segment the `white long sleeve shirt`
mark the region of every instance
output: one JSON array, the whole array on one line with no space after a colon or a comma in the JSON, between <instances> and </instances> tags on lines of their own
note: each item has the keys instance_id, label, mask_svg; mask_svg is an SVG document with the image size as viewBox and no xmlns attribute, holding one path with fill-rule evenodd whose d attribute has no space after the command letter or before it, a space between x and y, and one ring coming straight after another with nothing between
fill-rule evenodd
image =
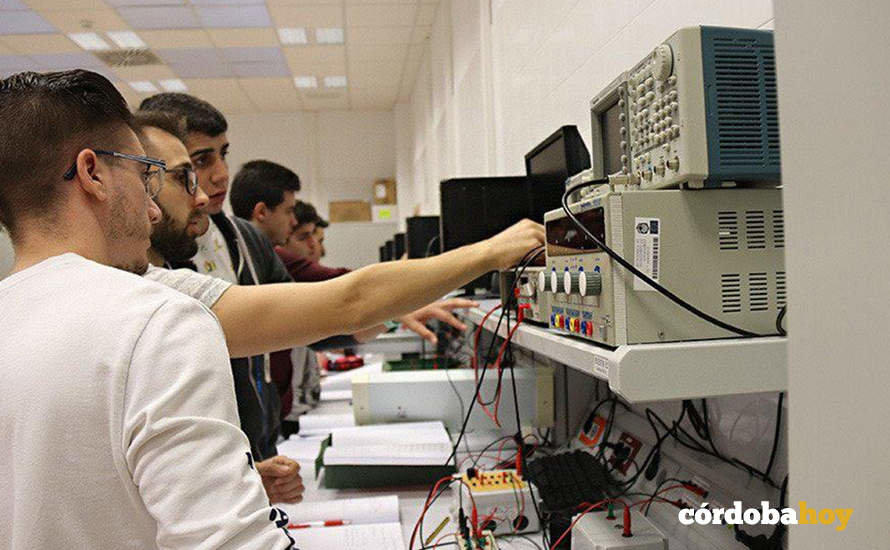
<instances>
[{"instance_id":1,"label":"white long sleeve shirt","mask_svg":"<svg viewBox=\"0 0 890 550\"><path fill-rule=\"evenodd\" d=\"M13 549L62 547L100 549L141 548L291 549L291 539L281 527L288 520L271 507L250 458L248 441L239 428L231 373L223 334L214 316L197 301L153 282L67 253L47 260L0 281L0 503L0 546Z\"/></svg>"}]
</instances>

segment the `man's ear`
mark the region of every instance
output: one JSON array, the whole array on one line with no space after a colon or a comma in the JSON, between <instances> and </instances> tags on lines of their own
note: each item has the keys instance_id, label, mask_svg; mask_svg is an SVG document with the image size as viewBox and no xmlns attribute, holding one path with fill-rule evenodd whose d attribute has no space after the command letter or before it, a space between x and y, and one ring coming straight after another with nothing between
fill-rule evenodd
<instances>
[{"instance_id":1,"label":"man's ear","mask_svg":"<svg viewBox=\"0 0 890 550\"><path fill-rule=\"evenodd\" d=\"M264 221L270 211L264 202L258 202L254 207L251 214L253 219L260 222Z\"/></svg>"},{"instance_id":2,"label":"man's ear","mask_svg":"<svg viewBox=\"0 0 890 550\"><path fill-rule=\"evenodd\" d=\"M89 149L83 149L78 155L76 159L76 173L75 180L83 191L92 198L101 202L108 200L112 178L110 167L107 165L103 165L98 162L98 157L95 152Z\"/></svg>"}]
</instances>

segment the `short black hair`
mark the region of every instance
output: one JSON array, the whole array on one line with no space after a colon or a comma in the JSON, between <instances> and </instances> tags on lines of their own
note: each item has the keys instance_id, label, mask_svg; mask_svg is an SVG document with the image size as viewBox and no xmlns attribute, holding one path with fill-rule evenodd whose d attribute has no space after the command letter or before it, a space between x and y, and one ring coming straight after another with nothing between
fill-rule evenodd
<instances>
[{"instance_id":1,"label":"short black hair","mask_svg":"<svg viewBox=\"0 0 890 550\"><path fill-rule=\"evenodd\" d=\"M187 138L187 134L185 118L172 112L158 111L137 111L134 115L134 125L141 139L143 129L149 127L157 128L166 132L174 136L184 143Z\"/></svg>"},{"instance_id":2,"label":"short black hair","mask_svg":"<svg viewBox=\"0 0 890 550\"><path fill-rule=\"evenodd\" d=\"M185 118L186 122L186 129L188 133L196 132L205 134L211 137L215 137L227 131L227 121L221 112L209 103L189 94L181 93L161 93L148 97L142 101L139 108L140 111L161 111L170 112Z\"/></svg>"},{"instance_id":3,"label":"short black hair","mask_svg":"<svg viewBox=\"0 0 890 550\"><path fill-rule=\"evenodd\" d=\"M244 164L232 180L230 195L230 202L234 215L246 219L251 219L253 210L256 205L262 202L269 208L274 208L283 202L285 191L300 192L301 184L298 175L291 170L279 164L266 160L253 160Z\"/></svg>"},{"instance_id":4,"label":"short black hair","mask_svg":"<svg viewBox=\"0 0 890 550\"><path fill-rule=\"evenodd\" d=\"M321 227L327 227L329 224L319 216L315 207L310 203L298 200L295 205L294 214L300 226L311 223Z\"/></svg>"},{"instance_id":5,"label":"short black hair","mask_svg":"<svg viewBox=\"0 0 890 550\"><path fill-rule=\"evenodd\" d=\"M133 130L132 117L126 101L110 81L98 73L79 69L49 73L22 72L0 80L0 213L0 223L7 228L12 238L16 239L21 221L24 217L46 215L58 204L61 178L83 148L117 149L121 146L122 130Z\"/></svg>"}]
</instances>

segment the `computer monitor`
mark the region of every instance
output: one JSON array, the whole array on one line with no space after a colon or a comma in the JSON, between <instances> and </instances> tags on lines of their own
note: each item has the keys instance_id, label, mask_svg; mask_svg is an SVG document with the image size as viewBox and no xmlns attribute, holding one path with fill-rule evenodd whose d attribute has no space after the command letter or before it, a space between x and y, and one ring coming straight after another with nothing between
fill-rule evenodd
<instances>
[{"instance_id":1,"label":"computer monitor","mask_svg":"<svg viewBox=\"0 0 890 550\"><path fill-rule=\"evenodd\" d=\"M393 259L397 260L402 258L405 252L405 233L396 233L394 237L395 255Z\"/></svg>"},{"instance_id":2,"label":"computer monitor","mask_svg":"<svg viewBox=\"0 0 890 550\"><path fill-rule=\"evenodd\" d=\"M533 218L541 223L545 212L560 207L562 195L565 189L566 179L591 167L590 155L576 126L568 125L560 128L525 155L526 173L530 180L532 188Z\"/></svg>"},{"instance_id":3,"label":"computer monitor","mask_svg":"<svg viewBox=\"0 0 890 550\"><path fill-rule=\"evenodd\" d=\"M532 200L527 178L523 176L505 177L457 178L440 182L440 240L442 252L487 239L522 219L531 216ZM477 290L492 291L490 274L479 278L462 288L472 295Z\"/></svg>"},{"instance_id":4,"label":"computer monitor","mask_svg":"<svg viewBox=\"0 0 890 550\"><path fill-rule=\"evenodd\" d=\"M436 255L440 252L439 239L439 225L440 221L439 216L414 216L406 219L406 247L409 259L422 258Z\"/></svg>"},{"instance_id":5,"label":"computer monitor","mask_svg":"<svg viewBox=\"0 0 890 550\"><path fill-rule=\"evenodd\" d=\"M384 244L379 247L379 254L380 262L390 261L388 260L392 259L389 257L388 250L387 246Z\"/></svg>"}]
</instances>

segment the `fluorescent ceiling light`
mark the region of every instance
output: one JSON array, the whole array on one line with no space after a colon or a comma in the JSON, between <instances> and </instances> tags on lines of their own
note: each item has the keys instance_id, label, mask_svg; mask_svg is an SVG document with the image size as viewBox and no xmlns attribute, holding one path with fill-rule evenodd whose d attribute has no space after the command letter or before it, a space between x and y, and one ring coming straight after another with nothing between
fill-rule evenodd
<instances>
[{"instance_id":1,"label":"fluorescent ceiling light","mask_svg":"<svg viewBox=\"0 0 890 550\"><path fill-rule=\"evenodd\" d=\"M188 91L186 84L180 79L163 79L158 81L160 85L166 92L184 92Z\"/></svg>"},{"instance_id":2,"label":"fluorescent ceiling light","mask_svg":"<svg viewBox=\"0 0 890 550\"><path fill-rule=\"evenodd\" d=\"M290 45L307 44L308 40L307 36L306 29L302 27L296 28L281 28L277 29L278 34L280 41L283 45Z\"/></svg>"},{"instance_id":3,"label":"fluorescent ceiling light","mask_svg":"<svg viewBox=\"0 0 890 550\"><path fill-rule=\"evenodd\" d=\"M127 83L137 92L142 93L157 93L159 90L152 82L148 81L132 81Z\"/></svg>"},{"instance_id":4,"label":"fluorescent ceiling light","mask_svg":"<svg viewBox=\"0 0 890 550\"><path fill-rule=\"evenodd\" d=\"M347 86L347 76L328 76L324 77L324 87L333 88L342 88Z\"/></svg>"},{"instance_id":5,"label":"fluorescent ceiling light","mask_svg":"<svg viewBox=\"0 0 890 550\"><path fill-rule=\"evenodd\" d=\"M315 33L316 35L316 42L320 44L342 44L344 41L344 32L342 27L333 27L331 28L317 28Z\"/></svg>"},{"instance_id":6,"label":"fluorescent ceiling light","mask_svg":"<svg viewBox=\"0 0 890 550\"><path fill-rule=\"evenodd\" d=\"M298 76L294 78L294 84L296 88L317 88L318 85L316 76Z\"/></svg>"},{"instance_id":7,"label":"fluorescent ceiling light","mask_svg":"<svg viewBox=\"0 0 890 550\"><path fill-rule=\"evenodd\" d=\"M86 32L84 33L69 33L68 37L84 50L97 51L110 50L111 46L96 33L92 32Z\"/></svg>"},{"instance_id":8,"label":"fluorescent ceiling light","mask_svg":"<svg viewBox=\"0 0 890 550\"><path fill-rule=\"evenodd\" d=\"M105 33L119 48L126 49L145 49L148 47L144 42L135 32L129 31L109 31Z\"/></svg>"}]
</instances>

